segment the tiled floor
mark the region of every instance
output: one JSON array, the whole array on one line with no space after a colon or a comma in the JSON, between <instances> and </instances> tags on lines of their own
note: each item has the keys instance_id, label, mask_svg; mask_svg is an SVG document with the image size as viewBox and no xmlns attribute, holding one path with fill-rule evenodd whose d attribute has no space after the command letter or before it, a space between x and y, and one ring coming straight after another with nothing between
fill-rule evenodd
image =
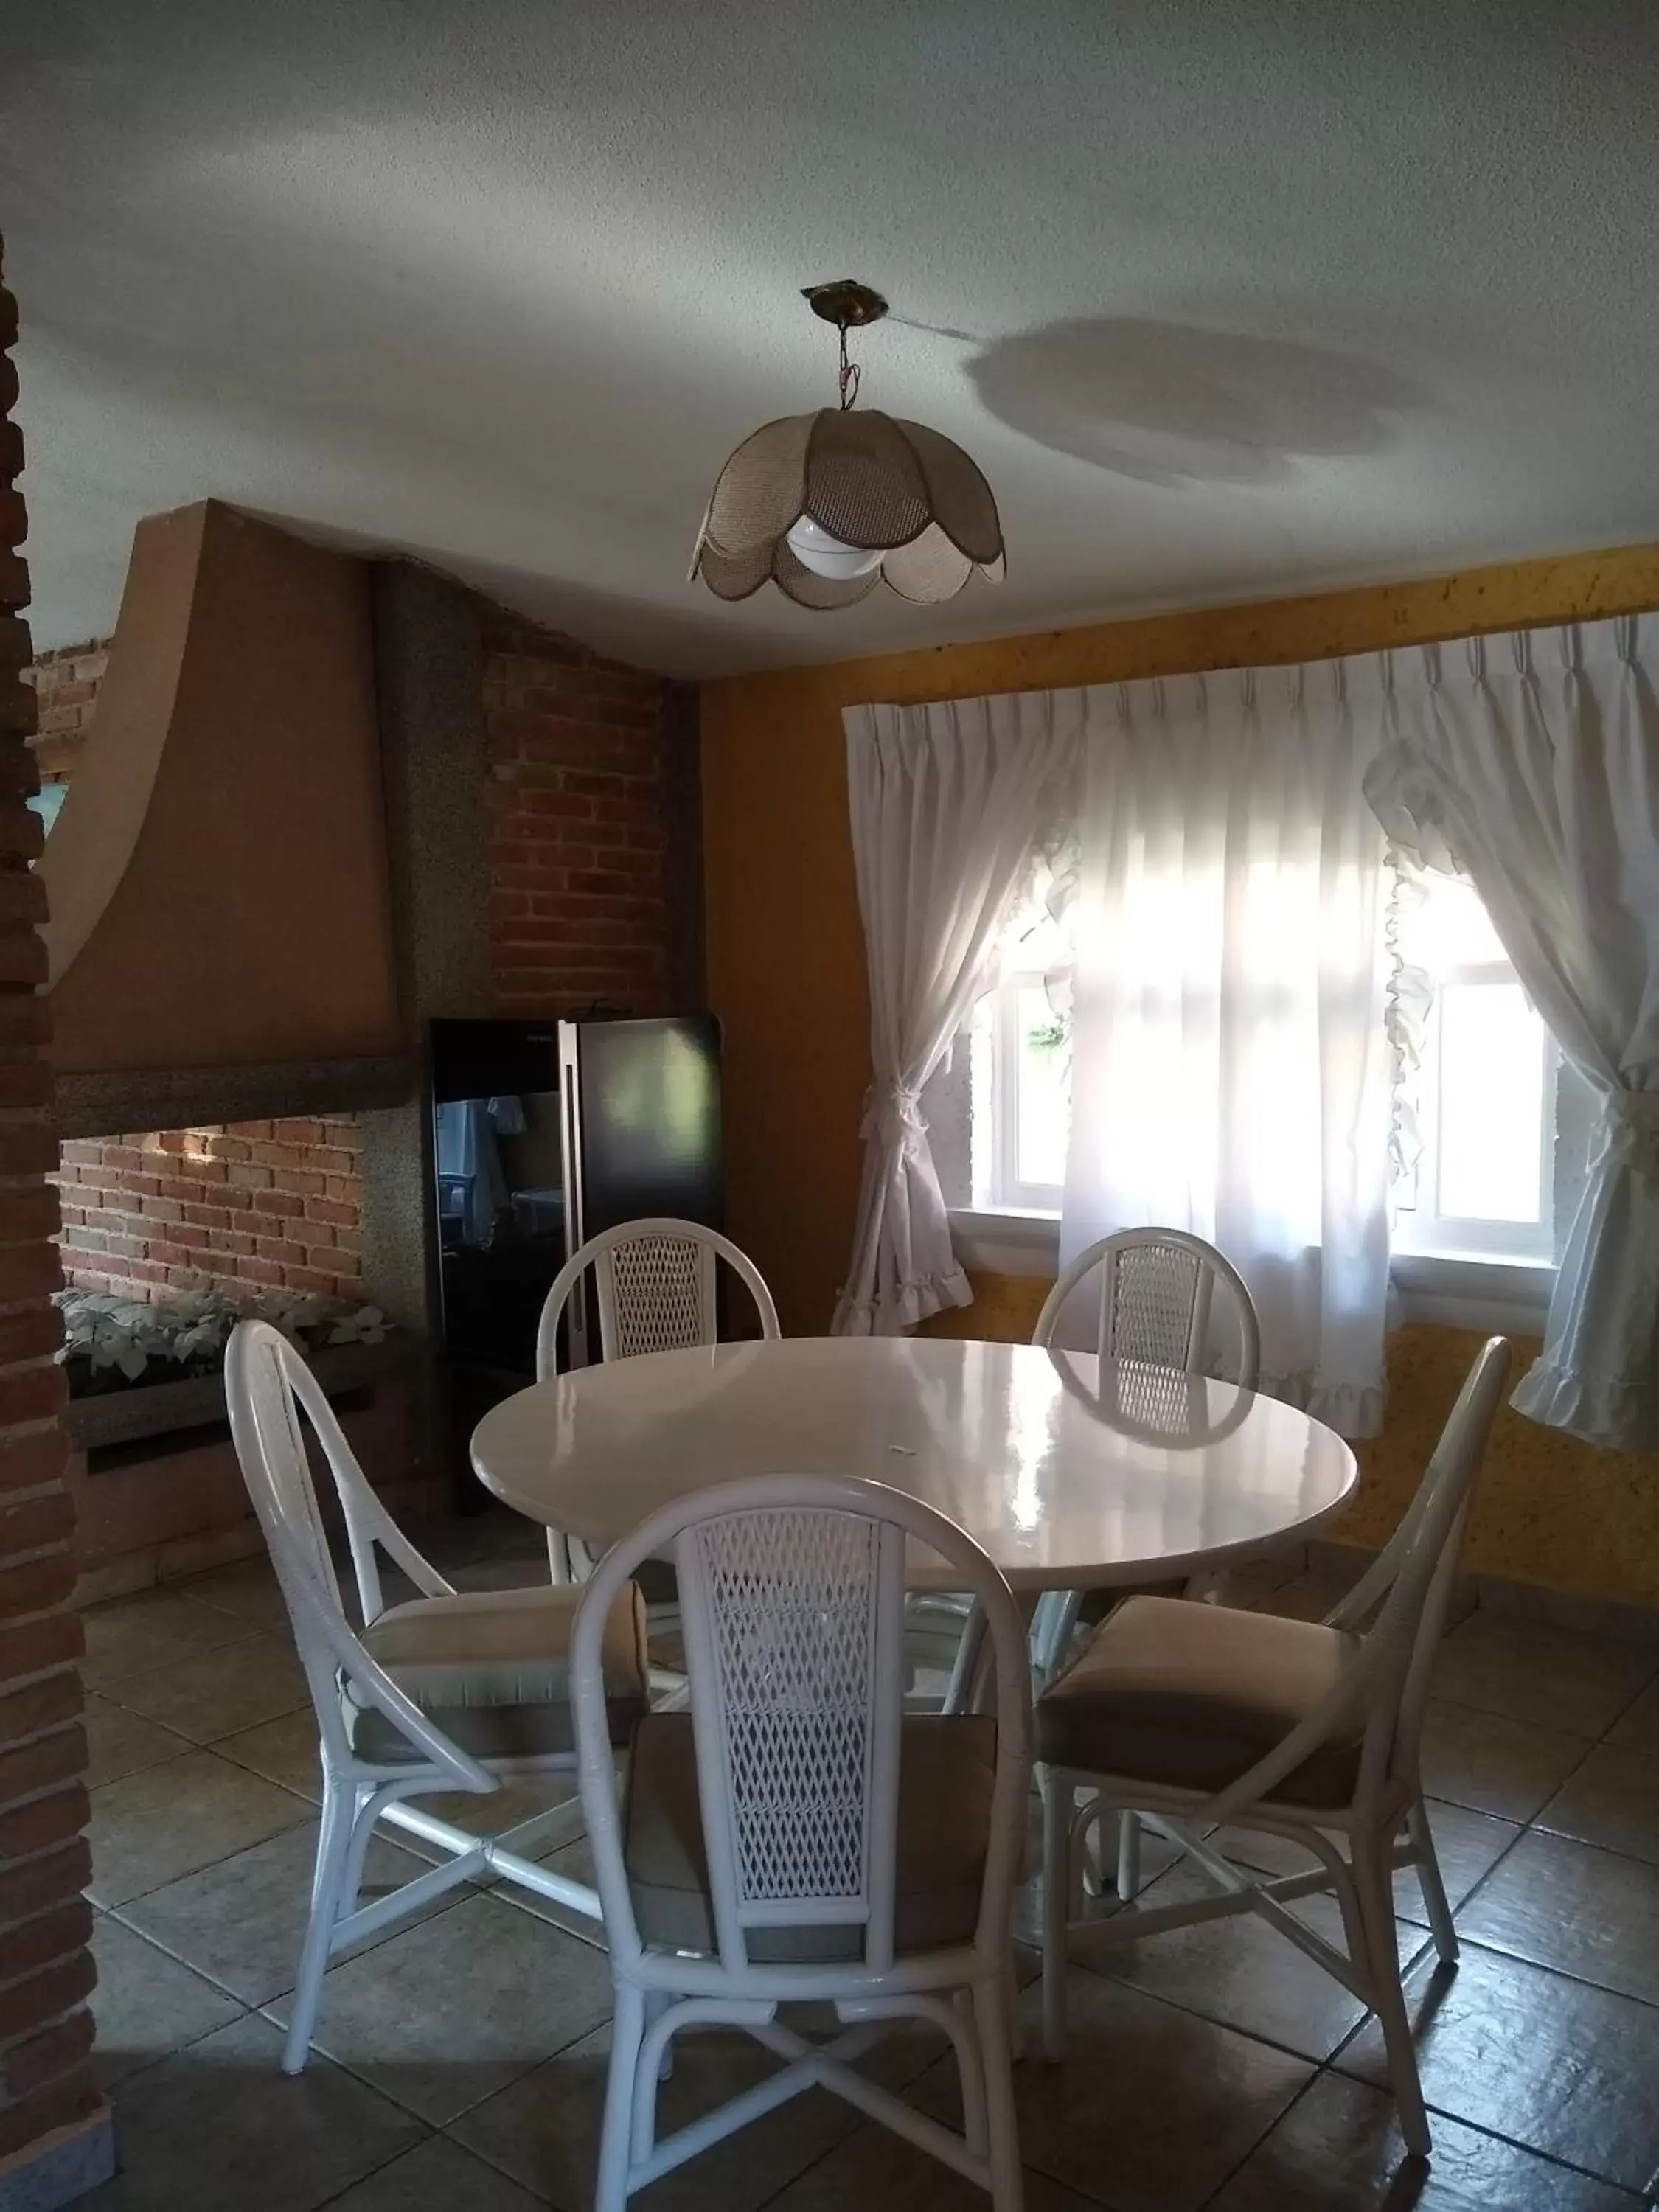
<instances>
[{"instance_id":1,"label":"tiled floor","mask_svg":"<svg viewBox=\"0 0 1659 2212\"><path fill-rule=\"evenodd\" d=\"M1436 1969L1412 1877L1399 1881L1400 1936L1437 2147L1428 2174L1402 2160L1373 2026L1345 1992L1256 1922L1212 1923L1090 1959L1086 1936L1071 1972L1071 2057L1057 2069L1030 2057L1017 2070L1030 2212L1310 2212L1322 2207L1434 2212L1639 2212L1659 2193L1659 1646L1647 1652L1474 1613L1446 1641L1425 1754L1434 1826L1466 1946L1456 1970ZM247 2212L520 2212L589 2205L610 2007L604 1955L505 1891L460 1891L331 1972L313 2065L295 2081L276 2066L304 1912L316 1820L314 1736L271 1577L252 1562L88 1614L100 2055L116 2104L122 2172L89 2205ZM976 2191L833 2100L813 2092L644 2194L644 2208L935 2212L984 2203ZM458 1582L538 1578L538 1542L522 1524L483 1519L434 1534L440 1561ZM663 2097L672 2125L766 2069L754 2045L712 2037L687 2043ZM937 2045L918 2033L884 2048L883 2076L948 2117L955 2084ZM1331 1601L1327 1577L1261 1575L1237 1596L1312 1615ZM390 1842L369 1863L371 1882L394 1883L418 1863ZM1158 1903L1192 1878L1180 1867L1158 1872L1144 1895Z\"/></svg>"}]
</instances>

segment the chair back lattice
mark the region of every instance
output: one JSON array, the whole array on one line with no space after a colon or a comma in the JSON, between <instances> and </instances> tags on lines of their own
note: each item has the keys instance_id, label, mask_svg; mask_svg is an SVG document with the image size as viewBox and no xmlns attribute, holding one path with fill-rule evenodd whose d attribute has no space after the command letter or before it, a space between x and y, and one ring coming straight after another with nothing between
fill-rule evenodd
<instances>
[{"instance_id":1,"label":"chair back lattice","mask_svg":"<svg viewBox=\"0 0 1659 2212\"><path fill-rule=\"evenodd\" d=\"M655 1231L618 1243L599 1261L602 1350L606 1359L712 1343L716 1340L714 1255L691 1239Z\"/></svg>"},{"instance_id":2,"label":"chair back lattice","mask_svg":"<svg viewBox=\"0 0 1659 2212\"><path fill-rule=\"evenodd\" d=\"M928 1505L881 1486L848 1476L763 1475L721 1485L670 1504L608 1553L588 1584L573 1638L572 1663L584 1811L614 1960L645 1958L623 1863L620 1814L597 1663L605 1619L616 1589L642 1559L672 1556L678 1583L715 1964L736 1989L768 1972L764 1930L823 1930L849 1972L886 1973L894 1965L907 1544L924 1546L946 1561L984 1611L996 1725L994 1795L976 1942L1003 1943L1024 1835L1029 1778L1030 1673L1025 1628L1006 1584L979 1546Z\"/></svg>"},{"instance_id":3,"label":"chair back lattice","mask_svg":"<svg viewBox=\"0 0 1659 2212\"><path fill-rule=\"evenodd\" d=\"M593 1236L567 1261L548 1292L538 1328L537 1380L549 1380L557 1372L558 1332L562 1316L588 1270L593 1270L602 1361L715 1344L718 1340L717 1268L724 1261L744 1284L758 1315L763 1337L775 1340L781 1334L776 1310L767 1285L751 1260L726 1237L702 1224L665 1216L626 1223Z\"/></svg>"},{"instance_id":4,"label":"chair back lattice","mask_svg":"<svg viewBox=\"0 0 1659 2212\"><path fill-rule=\"evenodd\" d=\"M1039 1316L1032 1340L1040 1346L1052 1344L1060 1319L1073 1295L1091 1274L1099 1275L1093 1346L1102 1358L1132 1361L1194 1373L1210 1372L1209 1328L1217 1287L1231 1311L1237 1346L1232 1379L1249 1390L1255 1389L1260 1366L1259 1327L1248 1290L1234 1268L1214 1247L1182 1231L1152 1228L1121 1231L1100 1240L1078 1257L1056 1282Z\"/></svg>"},{"instance_id":5,"label":"chair back lattice","mask_svg":"<svg viewBox=\"0 0 1659 2212\"><path fill-rule=\"evenodd\" d=\"M1105 1267L1103 1351L1110 1357L1186 1370L1202 1340L1199 1307L1207 1307L1207 1287L1199 1260L1188 1249L1158 1242L1149 1242L1121 1250Z\"/></svg>"},{"instance_id":6,"label":"chair back lattice","mask_svg":"<svg viewBox=\"0 0 1659 2212\"><path fill-rule=\"evenodd\" d=\"M732 1896L739 1917L769 1905L845 1907L866 1900L872 1855L870 1785L878 1715L878 1651L902 1631L899 1620L879 1620L880 1524L842 1511L775 1508L727 1516L700 1525L684 1540L696 1550L712 1668L700 1720L713 1721L722 1798L729 1808Z\"/></svg>"}]
</instances>

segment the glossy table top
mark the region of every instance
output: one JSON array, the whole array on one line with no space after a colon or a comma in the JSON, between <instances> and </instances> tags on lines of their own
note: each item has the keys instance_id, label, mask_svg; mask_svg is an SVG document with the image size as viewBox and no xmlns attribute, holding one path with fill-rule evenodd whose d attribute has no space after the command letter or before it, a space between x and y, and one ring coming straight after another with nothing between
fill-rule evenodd
<instances>
[{"instance_id":1,"label":"glossy table top","mask_svg":"<svg viewBox=\"0 0 1659 2212\"><path fill-rule=\"evenodd\" d=\"M926 1500L975 1536L1016 1589L1093 1587L1182 1576L1291 1543L1322 1528L1342 1509L1358 1482L1353 1453L1334 1432L1293 1407L1218 1382L1079 1353L943 1339L789 1339L650 1354L584 1369L519 1392L486 1415L472 1437L472 1462L485 1486L514 1509L603 1549L672 1497L728 1479L762 1473L852 1474L884 1482ZM919 1559L912 1579L933 1579Z\"/></svg>"}]
</instances>

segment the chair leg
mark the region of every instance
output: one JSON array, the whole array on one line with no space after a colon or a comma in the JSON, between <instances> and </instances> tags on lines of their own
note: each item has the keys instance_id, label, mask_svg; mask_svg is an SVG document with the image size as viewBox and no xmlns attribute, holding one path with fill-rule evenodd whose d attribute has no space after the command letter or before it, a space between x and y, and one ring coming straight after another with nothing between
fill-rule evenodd
<instances>
[{"instance_id":1,"label":"chair leg","mask_svg":"<svg viewBox=\"0 0 1659 2212\"><path fill-rule=\"evenodd\" d=\"M356 1806L356 1796L330 1779L325 1784L312 1893L312 1905L296 1978L293 2012L283 2049L281 2068L289 2075L300 2073L307 2063L330 1954L330 1938L341 1909L343 1881L351 1853Z\"/></svg>"},{"instance_id":2,"label":"chair leg","mask_svg":"<svg viewBox=\"0 0 1659 2212\"><path fill-rule=\"evenodd\" d=\"M629 2197L635 2082L646 2025L646 2005L643 1991L626 1982L614 1983L614 2009L605 2100L593 2212L623 2212Z\"/></svg>"},{"instance_id":3,"label":"chair leg","mask_svg":"<svg viewBox=\"0 0 1659 2212\"><path fill-rule=\"evenodd\" d=\"M1066 1926L1071 1899L1071 1790L1052 1770L1043 1769L1041 1775L1043 1820L1043 1899L1042 1966L1042 2011L1044 2056L1056 2063L1065 2055L1065 1978L1067 1954Z\"/></svg>"},{"instance_id":4,"label":"chair leg","mask_svg":"<svg viewBox=\"0 0 1659 2212\"><path fill-rule=\"evenodd\" d=\"M1460 1944L1435 1849L1424 1800L1419 1793L1414 1799L1407 1817L1407 1835L1417 1854L1417 1875L1438 1956L1444 1963L1455 1963L1460 1954Z\"/></svg>"},{"instance_id":5,"label":"chair leg","mask_svg":"<svg viewBox=\"0 0 1659 2212\"><path fill-rule=\"evenodd\" d=\"M983 2065L975 2021L973 1990L965 1985L953 1993L952 2006L967 2026L966 2050L958 2049L958 2068L963 2116L963 2139L969 2155L981 2159L988 2157Z\"/></svg>"},{"instance_id":6,"label":"chair leg","mask_svg":"<svg viewBox=\"0 0 1659 2212\"><path fill-rule=\"evenodd\" d=\"M1119 1820L1116 1889L1121 1902L1126 1905L1133 1901L1141 1887L1141 1825L1137 1813L1126 1809L1121 1813Z\"/></svg>"},{"instance_id":7,"label":"chair leg","mask_svg":"<svg viewBox=\"0 0 1659 2212\"><path fill-rule=\"evenodd\" d=\"M1010 2039L1004 1981L1000 1972L975 1985L974 1998L981 2067L984 2078L990 2195L994 2212L1023 2212L1023 2182L1013 2095Z\"/></svg>"},{"instance_id":8,"label":"chair leg","mask_svg":"<svg viewBox=\"0 0 1659 2212\"><path fill-rule=\"evenodd\" d=\"M1422 2159L1431 2155L1431 2142L1413 2039L1400 1973L1393 1909L1391 1849L1374 1834L1356 1830L1352 1843L1353 1875L1366 1950L1367 1978L1382 2032L1401 2133L1409 2153Z\"/></svg>"}]
</instances>

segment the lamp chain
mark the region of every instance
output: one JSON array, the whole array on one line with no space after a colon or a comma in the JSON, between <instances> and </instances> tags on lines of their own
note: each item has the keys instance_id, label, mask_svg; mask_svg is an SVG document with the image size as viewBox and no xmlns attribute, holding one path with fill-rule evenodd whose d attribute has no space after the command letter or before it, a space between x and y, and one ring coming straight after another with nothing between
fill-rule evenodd
<instances>
[{"instance_id":1,"label":"lamp chain","mask_svg":"<svg viewBox=\"0 0 1659 2212\"><path fill-rule=\"evenodd\" d=\"M838 325L840 335L839 370L840 407L842 411L848 411L855 401L859 387L860 373L858 366L849 362L848 349L848 324L842 319Z\"/></svg>"}]
</instances>

